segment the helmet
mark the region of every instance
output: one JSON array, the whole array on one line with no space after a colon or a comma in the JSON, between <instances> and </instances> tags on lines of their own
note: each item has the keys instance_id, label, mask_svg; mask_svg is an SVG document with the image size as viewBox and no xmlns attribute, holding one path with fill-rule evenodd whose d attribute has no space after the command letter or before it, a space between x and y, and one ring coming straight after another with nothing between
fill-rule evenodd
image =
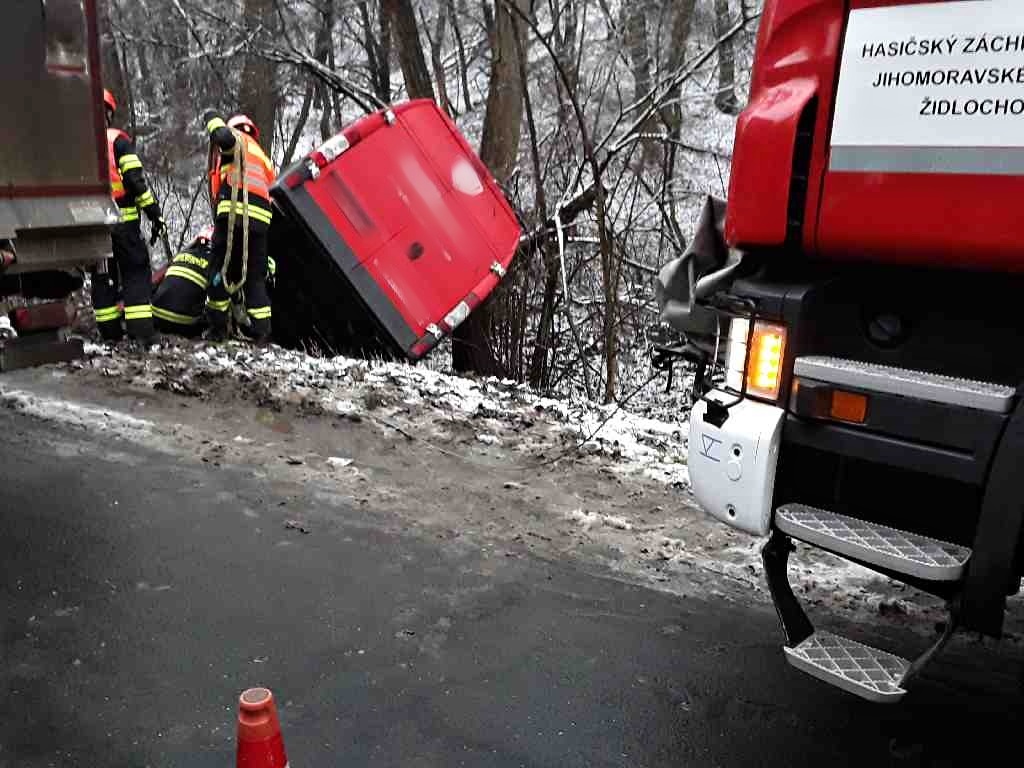
<instances>
[{"instance_id":1,"label":"helmet","mask_svg":"<svg viewBox=\"0 0 1024 768\"><path fill-rule=\"evenodd\" d=\"M254 122L247 116L243 114L239 114L230 118L227 123L229 127L241 130L251 136L258 141L259 139L259 131Z\"/></svg>"},{"instance_id":2,"label":"helmet","mask_svg":"<svg viewBox=\"0 0 1024 768\"><path fill-rule=\"evenodd\" d=\"M212 241L214 229L212 225L206 227L200 231L193 241L193 245L209 245Z\"/></svg>"},{"instance_id":3,"label":"helmet","mask_svg":"<svg viewBox=\"0 0 1024 768\"><path fill-rule=\"evenodd\" d=\"M103 90L103 100L106 107L112 112L116 112L117 108L117 103L115 98L111 91L105 88Z\"/></svg>"}]
</instances>

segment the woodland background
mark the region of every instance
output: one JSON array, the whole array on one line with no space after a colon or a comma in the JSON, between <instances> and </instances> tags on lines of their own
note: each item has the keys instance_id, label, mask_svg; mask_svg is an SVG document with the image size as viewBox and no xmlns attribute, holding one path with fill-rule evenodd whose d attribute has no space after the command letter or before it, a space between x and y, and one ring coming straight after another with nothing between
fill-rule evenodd
<instances>
[{"instance_id":1,"label":"woodland background","mask_svg":"<svg viewBox=\"0 0 1024 768\"><path fill-rule=\"evenodd\" d=\"M612 402L650 385L646 333L659 322L651 283L660 266L683 251L706 195L726 196L735 119L746 97L761 0L224 0L100 0L104 80L121 104L117 121L134 135L177 244L202 228L207 204L202 183L208 146L198 117L206 106L248 113L262 129L264 145L280 168L305 154L353 119L381 105L418 97L434 98L454 119L503 188L522 220L525 234L513 268L491 300L458 329L449 360L453 369L523 381L543 392Z\"/></svg>"}]
</instances>

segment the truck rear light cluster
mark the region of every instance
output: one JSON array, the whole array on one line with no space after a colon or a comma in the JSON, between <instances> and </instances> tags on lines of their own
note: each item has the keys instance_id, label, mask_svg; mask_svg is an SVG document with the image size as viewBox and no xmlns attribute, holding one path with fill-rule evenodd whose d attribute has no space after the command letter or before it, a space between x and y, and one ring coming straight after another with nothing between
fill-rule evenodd
<instances>
[{"instance_id":1,"label":"truck rear light cluster","mask_svg":"<svg viewBox=\"0 0 1024 768\"><path fill-rule=\"evenodd\" d=\"M751 333L748 319L734 319L731 324L728 346L728 357L727 386L736 391L744 390L749 394L756 397L774 401L778 399L781 385L787 333L784 326L756 320Z\"/></svg>"}]
</instances>

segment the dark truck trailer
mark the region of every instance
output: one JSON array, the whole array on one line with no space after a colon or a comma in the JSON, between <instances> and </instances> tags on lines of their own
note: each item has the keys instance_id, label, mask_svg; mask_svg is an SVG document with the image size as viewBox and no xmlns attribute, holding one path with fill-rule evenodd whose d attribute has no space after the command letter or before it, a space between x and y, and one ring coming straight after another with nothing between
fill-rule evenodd
<instances>
[{"instance_id":1,"label":"dark truck trailer","mask_svg":"<svg viewBox=\"0 0 1024 768\"><path fill-rule=\"evenodd\" d=\"M0 267L0 297L15 295L36 298L63 296L81 284L81 277L70 271L95 264L109 257L111 250L109 225L119 220L110 196L95 0L6 0L0 30L0 74L4 75L0 96L0 240L0 247L11 247L15 254L14 262ZM33 332L18 339L0 340L0 370L31 363L62 359L80 352L81 343L68 340L65 330L41 331L31 323ZM12 318L17 328L21 315ZM23 355L20 347L31 347Z\"/></svg>"},{"instance_id":2,"label":"dark truck trailer","mask_svg":"<svg viewBox=\"0 0 1024 768\"><path fill-rule=\"evenodd\" d=\"M414 100L365 116L282 172L270 193L278 210L271 227L269 252L278 264L273 296L275 340L281 345L419 360L427 354L489 296L508 269L522 233L517 218L501 190L447 115L431 100Z\"/></svg>"},{"instance_id":3,"label":"dark truck trailer","mask_svg":"<svg viewBox=\"0 0 1024 768\"><path fill-rule=\"evenodd\" d=\"M689 431L689 470L695 495L705 510L725 523L764 538L764 573L783 626L785 657L796 668L872 701L895 702L958 628L1000 636L1009 596L1019 591L1024 568L1024 313L1024 230L1018 208L1024 196L1024 68L1020 0L917 2L890 0L766 0L759 32L749 104L738 121L728 204L708 206L694 247L659 276L664 318L689 338L689 354L720 372L701 379ZM944 629L914 662L814 627L793 594L786 566L794 541L817 547L947 600L949 614Z\"/></svg>"}]
</instances>

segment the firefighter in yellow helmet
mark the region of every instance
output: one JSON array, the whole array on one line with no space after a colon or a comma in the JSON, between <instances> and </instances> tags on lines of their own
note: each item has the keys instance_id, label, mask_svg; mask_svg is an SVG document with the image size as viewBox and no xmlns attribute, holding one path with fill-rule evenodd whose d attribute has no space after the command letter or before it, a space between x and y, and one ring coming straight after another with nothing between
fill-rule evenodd
<instances>
[{"instance_id":1,"label":"firefighter in yellow helmet","mask_svg":"<svg viewBox=\"0 0 1024 768\"><path fill-rule=\"evenodd\" d=\"M247 116L237 115L226 121L214 110L207 110L202 117L217 157L210 178L211 199L215 206L215 225L212 244L213 258L206 308L211 338L222 339L227 335L232 295L242 289L251 333L259 343L269 342L271 334L271 307L266 284L268 271L267 236L272 217L269 189L276 176L272 163L259 145L259 130Z\"/></svg>"},{"instance_id":2,"label":"firefighter in yellow helmet","mask_svg":"<svg viewBox=\"0 0 1024 768\"><path fill-rule=\"evenodd\" d=\"M105 340L116 341L122 338L125 326L130 337L145 343L152 341L155 335L150 303L151 283L150 254L141 233L140 213L150 220L151 244L165 233L166 228L158 202L148 187L141 162L130 137L124 131L111 127L117 104L111 92L105 89L104 96L107 130L108 156L111 194L119 209L120 221L111 230L112 256L105 273L92 270L92 299L98 330ZM119 294L123 295L123 328Z\"/></svg>"}]
</instances>

